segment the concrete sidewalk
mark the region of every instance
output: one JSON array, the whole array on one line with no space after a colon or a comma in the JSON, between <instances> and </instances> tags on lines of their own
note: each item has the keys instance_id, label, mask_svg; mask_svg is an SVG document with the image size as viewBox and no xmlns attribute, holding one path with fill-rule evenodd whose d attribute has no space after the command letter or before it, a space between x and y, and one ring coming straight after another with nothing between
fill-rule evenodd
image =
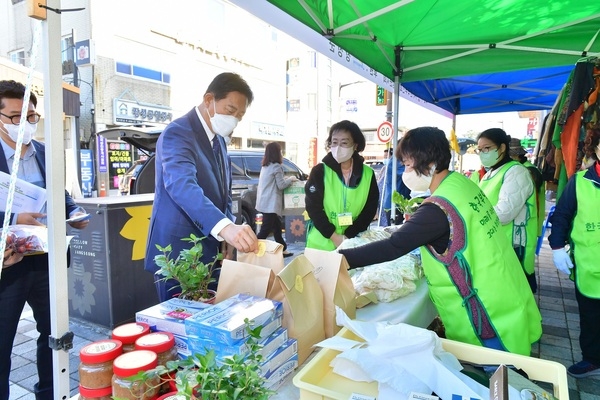
<instances>
[{"instance_id":1,"label":"concrete sidewalk","mask_svg":"<svg viewBox=\"0 0 600 400\"><path fill-rule=\"evenodd\" d=\"M545 240L538 261L538 291L536 298L543 317L543 335L539 343L534 345L532 356L559 362L567 367L580 360L581 356L579 345L579 321L573 283L564 275L558 273L552 262L552 254ZM37 334L31 310L27 307L22 315L13 349L11 377L11 400L34 400L33 386L37 380L35 364L35 350ZM70 330L75 333L74 346L70 353L70 369L71 397L77 393L78 379L79 352L82 347L94 341L109 337L111 330L74 318L70 318ZM570 398L585 400L600 399L600 375L579 380L568 377ZM303 244L291 244L288 249L296 256L304 250Z\"/></svg>"}]
</instances>

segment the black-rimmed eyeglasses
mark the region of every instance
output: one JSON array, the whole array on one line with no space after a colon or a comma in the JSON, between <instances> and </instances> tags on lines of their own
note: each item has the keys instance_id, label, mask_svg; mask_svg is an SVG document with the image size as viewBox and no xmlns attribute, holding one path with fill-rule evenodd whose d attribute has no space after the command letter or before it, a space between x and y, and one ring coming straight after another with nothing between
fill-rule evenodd
<instances>
[{"instance_id":1,"label":"black-rimmed eyeglasses","mask_svg":"<svg viewBox=\"0 0 600 400\"><path fill-rule=\"evenodd\" d=\"M9 116L5 114L0 112L0 116L1 115L9 119L13 125L20 125L21 115L17 115ZM26 119L30 124L34 124L38 123L41 117L39 113L33 113L35 114L31 114L27 115Z\"/></svg>"}]
</instances>

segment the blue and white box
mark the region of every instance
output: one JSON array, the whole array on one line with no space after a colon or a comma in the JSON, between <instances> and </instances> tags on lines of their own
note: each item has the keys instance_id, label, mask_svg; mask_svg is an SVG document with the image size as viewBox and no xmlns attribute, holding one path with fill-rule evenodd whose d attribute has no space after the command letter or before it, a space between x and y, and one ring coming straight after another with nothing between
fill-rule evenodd
<instances>
[{"instance_id":1,"label":"blue and white box","mask_svg":"<svg viewBox=\"0 0 600 400\"><path fill-rule=\"evenodd\" d=\"M173 298L149 308L136 312L136 322L142 322L148 324L152 331L164 331L172 333L176 335L186 336L184 320L190 317L194 314L214 306L201 302Z\"/></svg>"},{"instance_id":2,"label":"blue and white box","mask_svg":"<svg viewBox=\"0 0 600 400\"><path fill-rule=\"evenodd\" d=\"M215 342L223 342L229 345L235 344L248 336L245 322L246 318L252 323L252 327L264 326L283 316L283 303L246 294L238 294L211 307L201 311L185 319L185 329L188 336L202 337Z\"/></svg>"}]
</instances>

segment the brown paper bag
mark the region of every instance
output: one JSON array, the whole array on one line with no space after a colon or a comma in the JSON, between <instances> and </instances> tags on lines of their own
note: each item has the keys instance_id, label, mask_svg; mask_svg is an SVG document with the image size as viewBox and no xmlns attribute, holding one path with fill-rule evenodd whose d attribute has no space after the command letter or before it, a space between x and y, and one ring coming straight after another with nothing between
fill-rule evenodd
<instances>
[{"instance_id":1,"label":"brown paper bag","mask_svg":"<svg viewBox=\"0 0 600 400\"><path fill-rule=\"evenodd\" d=\"M325 339L323 311L323 294L318 282L313 273L313 265L301 254L289 264L277 276L270 268L228 260L224 260L218 285L216 303L239 293L247 293L251 295L259 296L282 302L284 308L283 325L288 331L289 337L297 339L298 345L299 365L310 355L315 344Z\"/></svg>"},{"instance_id":2,"label":"brown paper bag","mask_svg":"<svg viewBox=\"0 0 600 400\"><path fill-rule=\"evenodd\" d=\"M284 268L283 251L283 245L271 240L258 240L259 243L264 243L265 249L264 254L260 256L253 252L245 253L238 252L237 257L237 261L241 262L270 268L276 274L280 272Z\"/></svg>"},{"instance_id":3,"label":"brown paper bag","mask_svg":"<svg viewBox=\"0 0 600 400\"><path fill-rule=\"evenodd\" d=\"M314 267L314 273L323 292L324 312L324 321L325 333L327 338L331 337L337 334L341 328L336 323L335 307L338 306L353 320L356 316L356 310L357 306L355 289L348 271L348 264L344 256L334 251L326 251L309 248L306 248L304 254Z\"/></svg>"},{"instance_id":4,"label":"brown paper bag","mask_svg":"<svg viewBox=\"0 0 600 400\"><path fill-rule=\"evenodd\" d=\"M268 298L267 294L276 282L274 272L269 268L256 265L228 260L223 260L222 266L217 289L215 304L230 297L240 293L246 293L250 295ZM279 297L283 296L280 293Z\"/></svg>"},{"instance_id":5,"label":"brown paper bag","mask_svg":"<svg viewBox=\"0 0 600 400\"><path fill-rule=\"evenodd\" d=\"M289 337L297 339L298 345L298 364L302 364L314 349L315 344L325 339L323 311L323 293L313 272L313 266L304 255L300 255L293 260L277 275L277 279L283 291L283 299L269 298L283 302L284 310L283 326L287 328Z\"/></svg>"}]
</instances>

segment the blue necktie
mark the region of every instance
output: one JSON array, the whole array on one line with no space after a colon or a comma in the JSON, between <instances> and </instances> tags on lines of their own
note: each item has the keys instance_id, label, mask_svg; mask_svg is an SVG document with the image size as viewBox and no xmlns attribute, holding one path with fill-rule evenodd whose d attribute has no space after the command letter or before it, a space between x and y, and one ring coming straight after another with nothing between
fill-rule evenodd
<instances>
[{"instance_id":1,"label":"blue necktie","mask_svg":"<svg viewBox=\"0 0 600 400\"><path fill-rule=\"evenodd\" d=\"M226 191L225 174L224 164L221 149L221 145L219 139L217 135L215 135L212 140L212 144L213 152L215 156L217 162L218 170L219 168L218 175L220 180L221 188L221 194L225 202L226 194L225 196Z\"/></svg>"}]
</instances>

